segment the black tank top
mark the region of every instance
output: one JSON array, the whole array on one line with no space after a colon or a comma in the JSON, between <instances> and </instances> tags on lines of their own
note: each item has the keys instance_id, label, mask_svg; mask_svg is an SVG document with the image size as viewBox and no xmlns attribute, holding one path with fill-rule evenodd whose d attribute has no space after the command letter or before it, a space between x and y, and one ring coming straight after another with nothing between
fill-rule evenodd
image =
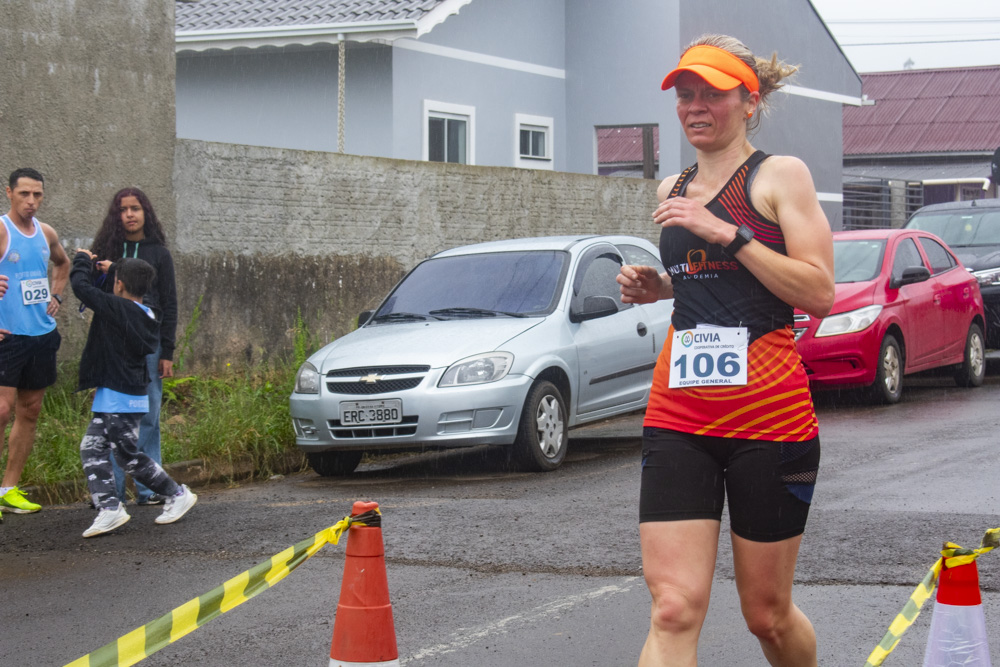
<instances>
[{"instance_id":1,"label":"black tank top","mask_svg":"<svg viewBox=\"0 0 1000 667\"><path fill-rule=\"evenodd\" d=\"M776 329L793 324L793 308L774 295L748 270L734 258L728 256L719 244L710 243L681 227L669 227L662 230L659 243L662 262L671 277L675 297L672 321L675 330L693 329L699 324L711 324L728 327L747 327L750 342ZM706 207L713 215L733 225L745 224L753 229L755 240L782 254L787 254L782 232L778 224L765 218L752 206L749 194L750 180L756 169L768 155L761 151L757 151L741 165L723 188ZM682 171L668 198L683 196L687 185L697 172L697 164Z\"/></svg>"}]
</instances>

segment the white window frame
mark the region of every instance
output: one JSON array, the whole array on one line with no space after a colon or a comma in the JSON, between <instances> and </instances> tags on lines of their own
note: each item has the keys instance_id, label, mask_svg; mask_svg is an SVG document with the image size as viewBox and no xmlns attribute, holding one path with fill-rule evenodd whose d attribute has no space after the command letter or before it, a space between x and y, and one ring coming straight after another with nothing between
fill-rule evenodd
<instances>
[{"instance_id":1,"label":"white window frame","mask_svg":"<svg viewBox=\"0 0 1000 667\"><path fill-rule=\"evenodd\" d=\"M430 117L449 118L464 117L467 123L466 148L466 164L475 165L475 116L476 110L474 106L462 105L424 99L423 104L422 137L422 161L429 161L429 121Z\"/></svg>"},{"instance_id":2,"label":"white window frame","mask_svg":"<svg viewBox=\"0 0 1000 667\"><path fill-rule=\"evenodd\" d=\"M514 149L514 166L521 168L549 170L554 170L553 142L553 131L554 121L552 117L547 117L516 113L515 118ZM523 156L520 152L520 134L522 129L543 130L545 134L545 157Z\"/></svg>"}]
</instances>

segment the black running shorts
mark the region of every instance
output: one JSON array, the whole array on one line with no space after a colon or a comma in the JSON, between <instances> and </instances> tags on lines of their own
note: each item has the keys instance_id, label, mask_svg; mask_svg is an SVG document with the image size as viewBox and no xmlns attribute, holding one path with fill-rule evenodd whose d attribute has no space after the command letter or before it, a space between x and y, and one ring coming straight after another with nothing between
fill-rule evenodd
<instances>
[{"instance_id":1,"label":"black running shorts","mask_svg":"<svg viewBox=\"0 0 1000 667\"><path fill-rule=\"evenodd\" d=\"M802 534L805 528L820 458L819 438L801 442L781 442L702 436L646 426L643 431L643 444L640 501L640 522L712 519L721 521L722 510L727 496L732 533L756 542L775 542Z\"/></svg>"},{"instance_id":2,"label":"black running shorts","mask_svg":"<svg viewBox=\"0 0 1000 667\"><path fill-rule=\"evenodd\" d=\"M56 328L50 332L40 336L6 335L0 342L0 386L12 387L28 390L44 389L55 383L57 374L56 355L61 342L61 336Z\"/></svg>"}]
</instances>

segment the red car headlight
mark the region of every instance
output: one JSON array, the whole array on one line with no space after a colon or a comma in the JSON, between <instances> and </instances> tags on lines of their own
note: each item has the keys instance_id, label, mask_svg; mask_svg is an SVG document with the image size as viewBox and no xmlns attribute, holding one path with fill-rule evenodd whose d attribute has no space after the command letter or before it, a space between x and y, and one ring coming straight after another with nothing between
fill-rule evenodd
<instances>
[{"instance_id":1,"label":"red car headlight","mask_svg":"<svg viewBox=\"0 0 1000 667\"><path fill-rule=\"evenodd\" d=\"M875 322L882 309L882 305L872 305L852 311L831 315L821 320L814 335L816 337L834 336L862 331Z\"/></svg>"}]
</instances>

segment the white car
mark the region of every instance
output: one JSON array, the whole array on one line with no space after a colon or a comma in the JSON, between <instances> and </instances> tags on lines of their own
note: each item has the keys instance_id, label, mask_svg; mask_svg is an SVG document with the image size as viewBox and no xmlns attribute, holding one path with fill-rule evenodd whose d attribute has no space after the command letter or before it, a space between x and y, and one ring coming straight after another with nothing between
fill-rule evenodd
<instances>
[{"instance_id":1,"label":"white car","mask_svg":"<svg viewBox=\"0 0 1000 667\"><path fill-rule=\"evenodd\" d=\"M321 475L344 475L354 471L365 451L424 449L486 444L510 447L514 458L525 470L555 470L566 456L568 428L646 407L654 365L670 326L671 300L648 305L622 304L616 278L623 263L649 265L663 271L652 242L630 236L580 236L499 240L443 251L420 263L405 276L375 311L361 314L358 329L318 350L299 369L289 404L298 446L306 453L312 467Z\"/></svg>"}]
</instances>

